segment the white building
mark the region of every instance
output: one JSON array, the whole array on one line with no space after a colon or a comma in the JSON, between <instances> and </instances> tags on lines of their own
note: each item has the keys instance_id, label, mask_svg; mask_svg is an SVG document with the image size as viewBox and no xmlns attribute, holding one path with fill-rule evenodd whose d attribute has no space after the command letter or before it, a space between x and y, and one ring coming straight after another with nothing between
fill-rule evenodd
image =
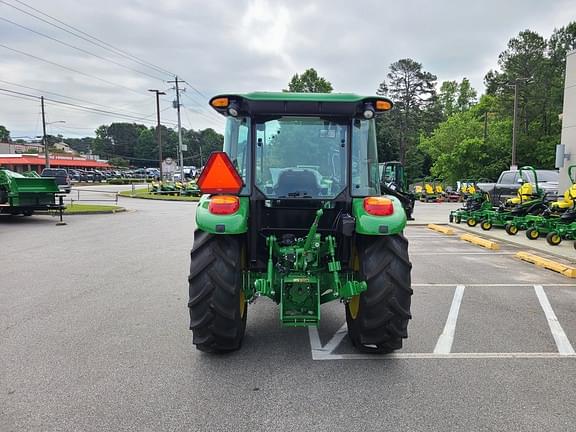
<instances>
[{"instance_id":1,"label":"white building","mask_svg":"<svg viewBox=\"0 0 576 432\"><path fill-rule=\"evenodd\" d=\"M570 186L570 181L568 177L568 166L576 164L576 50L568 53L566 60L566 67L562 121L561 144L565 144L565 154L570 155L564 162L564 167L560 169L559 191L561 193Z\"/></svg>"}]
</instances>

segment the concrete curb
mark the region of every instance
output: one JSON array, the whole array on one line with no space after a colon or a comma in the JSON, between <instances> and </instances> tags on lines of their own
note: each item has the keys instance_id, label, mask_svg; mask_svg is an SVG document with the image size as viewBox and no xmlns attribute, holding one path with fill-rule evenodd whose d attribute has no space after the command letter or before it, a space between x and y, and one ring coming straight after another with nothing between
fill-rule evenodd
<instances>
[{"instance_id":1,"label":"concrete curb","mask_svg":"<svg viewBox=\"0 0 576 432\"><path fill-rule=\"evenodd\" d=\"M519 259L556 272L570 278L576 278L576 268L554 261L541 257L537 255L526 252L519 252L514 256Z\"/></svg>"},{"instance_id":2,"label":"concrete curb","mask_svg":"<svg viewBox=\"0 0 576 432\"><path fill-rule=\"evenodd\" d=\"M530 247L518 242L515 242L513 236L507 236L511 238L502 238L489 234L489 230L482 233L485 237L520 248L533 249ZM472 233L476 233L477 231L475 228L469 227L465 224L458 224L450 223L449 225L459 230ZM534 249L545 254L558 258L570 261L572 260L571 258L564 256L553 251L544 251L534 248Z\"/></svg>"},{"instance_id":3,"label":"concrete curb","mask_svg":"<svg viewBox=\"0 0 576 432\"><path fill-rule=\"evenodd\" d=\"M486 239L475 235L469 234L464 234L460 236L460 239L483 247L487 249L494 250L498 250L501 248L497 242Z\"/></svg>"},{"instance_id":4,"label":"concrete curb","mask_svg":"<svg viewBox=\"0 0 576 432\"><path fill-rule=\"evenodd\" d=\"M155 201L159 201L184 202L188 202L195 203L199 202L200 198L193 200L185 199L187 200L169 199L156 198L137 196L125 195L121 193L117 194L122 198L139 199Z\"/></svg>"},{"instance_id":5,"label":"concrete curb","mask_svg":"<svg viewBox=\"0 0 576 432\"><path fill-rule=\"evenodd\" d=\"M86 215L99 214L112 214L125 212L127 211L125 208L121 207L120 208L112 210L102 211L89 211L85 212L63 213L64 216Z\"/></svg>"},{"instance_id":6,"label":"concrete curb","mask_svg":"<svg viewBox=\"0 0 576 432\"><path fill-rule=\"evenodd\" d=\"M428 228L434 231L435 231L448 235L454 235L454 231L453 229L448 227L435 224L428 224L427 227Z\"/></svg>"}]
</instances>

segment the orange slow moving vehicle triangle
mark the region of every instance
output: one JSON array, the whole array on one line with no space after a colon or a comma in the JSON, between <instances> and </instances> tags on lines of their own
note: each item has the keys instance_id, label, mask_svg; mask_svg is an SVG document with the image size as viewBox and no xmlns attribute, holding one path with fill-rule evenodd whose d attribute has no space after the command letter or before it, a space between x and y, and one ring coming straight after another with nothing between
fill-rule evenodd
<instances>
[{"instance_id":1,"label":"orange slow moving vehicle triangle","mask_svg":"<svg viewBox=\"0 0 576 432\"><path fill-rule=\"evenodd\" d=\"M243 182L234 166L225 152L219 151L211 154L197 182L202 193L213 194L237 194L243 186Z\"/></svg>"}]
</instances>

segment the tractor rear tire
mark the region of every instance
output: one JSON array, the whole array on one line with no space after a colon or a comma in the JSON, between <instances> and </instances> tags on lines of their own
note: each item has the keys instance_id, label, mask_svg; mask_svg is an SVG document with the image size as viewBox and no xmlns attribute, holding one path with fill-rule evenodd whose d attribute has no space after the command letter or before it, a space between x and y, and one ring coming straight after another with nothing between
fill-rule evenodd
<instances>
[{"instance_id":1,"label":"tractor rear tire","mask_svg":"<svg viewBox=\"0 0 576 432\"><path fill-rule=\"evenodd\" d=\"M518 232L518 227L515 225L510 224L506 224L505 226L505 230L507 234L512 235L516 235Z\"/></svg>"},{"instance_id":2,"label":"tractor rear tire","mask_svg":"<svg viewBox=\"0 0 576 432\"><path fill-rule=\"evenodd\" d=\"M556 246L558 245L562 242L562 238L561 237L557 232L553 231L552 231L547 234L546 239L549 245Z\"/></svg>"},{"instance_id":3,"label":"tractor rear tire","mask_svg":"<svg viewBox=\"0 0 576 432\"><path fill-rule=\"evenodd\" d=\"M346 306L346 317L349 337L356 348L362 352L373 353L389 353L402 347L402 339L407 337L407 328L411 315L410 310L412 290L411 285L411 271L412 265L409 260L408 251L408 242L403 234L388 236L358 236L356 247L360 277L367 283L368 289L353 299Z\"/></svg>"},{"instance_id":4,"label":"tractor rear tire","mask_svg":"<svg viewBox=\"0 0 576 432\"><path fill-rule=\"evenodd\" d=\"M482 230L488 231L489 230L492 228L492 223L489 221L483 221L482 220L481 225Z\"/></svg>"},{"instance_id":5,"label":"tractor rear tire","mask_svg":"<svg viewBox=\"0 0 576 432\"><path fill-rule=\"evenodd\" d=\"M468 218L467 223L467 225L471 227L475 227L477 224L478 223L476 219L474 218Z\"/></svg>"},{"instance_id":6,"label":"tractor rear tire","mask_svg":"<svg viewBox=\"0 0 576 432\"><path fill-rule=\"evenodd\" d=\"M189 298L190 328L193 332L193 342L200 351L215 353L221 353L233 351L240 348L246 327L247 307L242 288L243 253L242 240L236 236L218 235L211 234L196 229L191 254L191 263L189 279Z\"/></svg>"},{"instance_id":7,"label":"tractor rear tire","mask_svg":"<svg viewBox=\"0 0 576 432\"><path fill-rule=\"evenodd\" d=\"M539 237L539 233L537 229L533 228L529 228L526 232L526 237L530 240L537 240Z\"/></svg>"}]
</instances>

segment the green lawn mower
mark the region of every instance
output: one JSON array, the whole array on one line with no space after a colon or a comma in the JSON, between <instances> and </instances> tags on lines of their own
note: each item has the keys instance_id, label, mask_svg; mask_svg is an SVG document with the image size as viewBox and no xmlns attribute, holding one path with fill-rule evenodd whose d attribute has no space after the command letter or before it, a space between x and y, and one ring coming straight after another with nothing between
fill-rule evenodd
<instances>
[{"instance_id":1,"label":"green lawn mower","mask_svg":"<svg viewBox=\"0 0 576 432\"><path fill-rule=\"evenodd\" d=\"M467 189L469 193L464 203L464 206L459 209L452 211L449 216L449 222L459 223L464 222L469 224L469 226L475 226L478 222L480 214L481 216L485 212L492 209L492 205L490 201L489 195L476 186L476 182L469 179Z\"/></svg>"},{"instance_id":2,"label":"green lawn mower","mask_svg":"<svg viewBox=\"0 0 576 432\"><path fill-rule=\"evenodd\" d=\"M517 234L519 230L526 230L526 237L532 240L538 239L542 235L547 235L552 232L556 231L556 227L559 226L563 228L576 220L576 184L575 173L576 165L571 165L567 171L572 183L559 200L547 203L543 211L536 215L529 214L524 216L515 217L505 225L506 232L511 235ZM552 235L549 240L550 244L558 244L557 238Z\"/></svg>"},{"instance_id":3,"label":"green lawn mower","mask_svg":"<svg viewBox=\"0 0 576 432\"><path fill-rule=\"evenodd\" d=\"M530 183L527 175L523 184L519 188L516 197L509 199L503 204L498 207L486 211L478 215L480 219L480 225L483 230L489 230L494 227L500 227L504 228L513 225L519 228L525 224L531 217L539 215L546 210L545 197L538 185L536 170L533 167L525 166L520 169L520 177L523 178L523 173L531 172L535 182L534 186Z\"/></svg>"}]
</instances>

